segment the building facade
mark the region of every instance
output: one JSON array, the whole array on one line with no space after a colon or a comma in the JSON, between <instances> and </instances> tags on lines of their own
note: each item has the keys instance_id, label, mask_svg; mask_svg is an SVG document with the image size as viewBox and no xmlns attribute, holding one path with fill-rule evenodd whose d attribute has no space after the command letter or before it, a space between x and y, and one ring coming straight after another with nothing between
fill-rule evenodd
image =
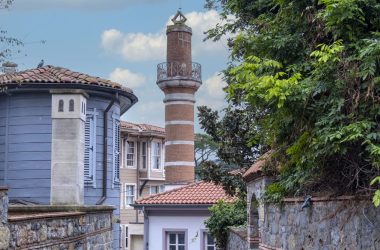
<instances>
[{"instance_id":1,"label":"building facade","mask_svg":"<svg viewBox=\"0 0 380 250\"><path fill-rule=\"evenodd\" d=\"M160 127L146 124L135 124L127 122L121 122L121 164L120 173L121 187L120 191L121 233L121 249L136 250L143 249L144 217L142 212L133 209L132 204L138 199L165 191L165 177L164 164L165 150L164 146L165 140L165 129Z\"/></svg>"},{"instance_id":2,"label":"building facade","mask_svg":"<svg viewBox=\"0 0 380 250\"><path fill-rule=\"evenodd\" d=\"M235 202L234 198L226 194L222 186L215 185L214 183L202 182L198 182L138 200L133 206L137 209L144 212L145 219L144 222L144 248L140 249L149 250L216 250L214 239L208 232L204 222L210 215L208 208L222 200L226 202Z\"/></svg>"},{"instance_id":3,"label":"building facade","mask_svg":"<svg viewBox=\"0 0 380 250\"><path fill-rule=\"evenodd\" d=\"M113 222L119 221L120 187L119 155L120 151L120 115L124 113L138 100L131 90L117 83L59 67L45 66L40 68L0 75L0 185L9 187L9 197L11 204L60 205L110 205L115 206ZM113 223L113 249L119 248L119 227L118 223Z\"/></svg>"}]
</instances>

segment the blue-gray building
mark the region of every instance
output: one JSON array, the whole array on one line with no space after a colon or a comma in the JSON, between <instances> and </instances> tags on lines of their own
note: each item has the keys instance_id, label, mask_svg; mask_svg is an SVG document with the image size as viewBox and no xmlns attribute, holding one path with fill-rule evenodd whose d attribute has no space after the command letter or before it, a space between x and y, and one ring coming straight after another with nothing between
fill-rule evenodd
<instances>
[{"instance_id":1,"label":"blue-gray building","mask_svg":"<svg viewBox=\"0 0 380 250\"><path fill-rule=\"evenodd\" d=\"M9 190L9 198L11 202L59 205L112 205L116 207L115 218L119 217L120 192L119 187L119 152L120 116L128 110L138 100L131 90L115 82L53 66L45 66L40 68L0 75L0 186L7 186ZM114 240L113 249L119 249L119 225L115 222L114 229Z\"/></svg>"}]
</instances>

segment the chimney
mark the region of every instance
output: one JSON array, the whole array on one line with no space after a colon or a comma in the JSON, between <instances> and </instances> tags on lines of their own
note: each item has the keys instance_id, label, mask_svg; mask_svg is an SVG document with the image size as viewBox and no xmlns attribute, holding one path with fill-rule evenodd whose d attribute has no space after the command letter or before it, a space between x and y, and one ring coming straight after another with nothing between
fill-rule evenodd
<instances>
[{"instance_id":1,"label":"chimney","mask_svg":"<svg viewBox=\"0 0 380 250\"><path fill-rule=\"evenodd\" d=\"M195 165L194 158L194 105L195 101L194 94L202 84L201 77L201 65L192 61L191 52L191 43L192 29L185 24L186 18L179 10L172 20L173 24L168 26L166 31L167 37L167 61L157 66L157 84L165 95L164 101L165 107L165 127L166 131L165 152L165 169L166 181L168 185L182 185L194 182L194 169Z\"/></svg>"},{"instance_id":2,"label":"chimney","mask_svg":"<svg viewBox=\"0 0 380 250\"><path fill-rule=\"evenodd\" d=\"M9 61L2 63L2 72L5 73L13 73L17 72L17 66L19 66L15 63Z\"/></svg>"}]
</instances>

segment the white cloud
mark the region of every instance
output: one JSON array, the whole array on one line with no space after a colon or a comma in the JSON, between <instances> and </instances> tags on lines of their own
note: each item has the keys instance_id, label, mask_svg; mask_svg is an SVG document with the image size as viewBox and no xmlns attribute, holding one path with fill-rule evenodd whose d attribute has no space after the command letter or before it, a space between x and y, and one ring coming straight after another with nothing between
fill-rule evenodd
<instances>
[{"instance_id":1,"label":"white cloud","mask_svg":"<svg viewBox=\"0 0 380 250\"><path fill-rule=\"evenodd\" d=\"M203 84L207 90L209 95L216 98L224 98L225 94L225 93L223 90L223 88L227 86L227 84L223 79L223 77L221 73L216 72L216 73L206 80L205 80Z\"/></svg>"},{"instance_id":2,"label":"white cloud","mask_svg":"<svg viewBox=\"0 0 380 250\"><path fill-rule=\"evenodd\" d=\"M227 86L226 82L222 79L222 74L218 72L216 72L210 77L204 81L202 86L200 88L199 93L197 99L197 106L200 106L205 105L214 109L219 110L224 107L226 106L225 95L225 91L224 93L223 88Z\"/></svg>"},{"instance_id":3,"label":"white cloud","mask_svg":"<svg viewBox=\"0 0 380 250\"><path fill-rule=\"evenodd\" d=\"M127 33L125 34L118 30L114 29L110 29L103 32L101 36L101 45L107 52L121 55L126 61L142 61L160 59L164 60L166 53L166 40L165 27L163 29L154 33ZM193 31L192 46L194 56L221 52L227 53L226 46L226 38L217 43L210 41L202 42L205 37L204 32L213 27L220 21L218 13L214 10L211 10L206 12L191 12L184 15L188 18L187 25L191 27ZM169 25L171 22L170 17L166 24Z\"/></svg>"},{"instance_id":4,"label":"white cloud","mask_svg":"<svg viewBox=\"0 0 380 250\"><path fill-rule=\"evenodd\" d=\"M111 72L109 76L109 79L113 81L124 85L130 88L135 89L133 88L138 88L145 84L146 80L146 79L143 75L136 73L133 72L127 69L117 68Z\"/></svg>"}]
</instances>

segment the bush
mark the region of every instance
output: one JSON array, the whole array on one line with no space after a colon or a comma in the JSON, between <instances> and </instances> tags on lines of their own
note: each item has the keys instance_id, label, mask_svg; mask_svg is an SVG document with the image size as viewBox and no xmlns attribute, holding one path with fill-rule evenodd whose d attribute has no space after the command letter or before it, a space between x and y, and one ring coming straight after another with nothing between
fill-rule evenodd
<instances>
[{"instance_id":1,"label":"bush","mask_svg":"<svg viewBox=\"0 0 380 250\"><path fill-rule=\"evenodd\" d=\"M239 200L234 203L227 203L222 200L221 199L218 203L209 208L209 210L211 213L211 217L205 221L205 225L206 225L209 231L214 237L216 241L217 246L222 249L225 249L227 243L228 231L228 227L233 226L237 226L244 225L247 219L246 206L246 202L242 200Z\"/></svg>"}]
</instances>

